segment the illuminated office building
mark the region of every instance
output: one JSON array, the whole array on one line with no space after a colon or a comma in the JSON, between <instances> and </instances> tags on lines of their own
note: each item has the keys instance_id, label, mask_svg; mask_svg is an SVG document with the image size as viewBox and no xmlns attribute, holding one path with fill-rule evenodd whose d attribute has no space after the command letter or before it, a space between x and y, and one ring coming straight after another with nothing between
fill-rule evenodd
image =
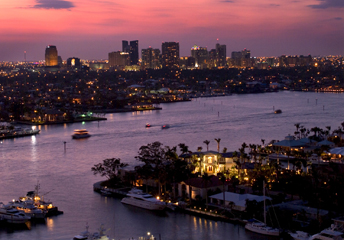
<instances>
[{"instance_id":1,"label":"illuminated office building","mask_svg":"<svg viewBox=\"0 0 344 240\"><path fill-rule=\"evenodd\" d=\"M160 60L160 50L158 49L154 49L150 47L146 49L142 49L141 54L142 52L142 67L145 69L157 69L161 67Z\"/></svg>"},{"instance_id":2,"label":"illuminated office building","mask_svg":"<svg viewBox=\"0 0 344 240\"><path fill-rule=\"evenodd\" d=\"M179 43L177 42L163 42L162 45L162 67L165 68L179 68Z\"/></svg>"},{"instance_id":3,"label":"illuminated office building","mask_svg":"<svg viewBox=\"0 0 344 240\"><path fill-rule=\"evenodd\" d=\"M58 54L56 46L50 45L48 45L45 50L45 66L51 67L52 66L58 66Z\"/></svg>"},{"instance_id":4,"label":"illuminated office building","mask_svg":"<svg viewBox=\"0 0 344 240\"><path fill-rule=\"evenodd\" d=\"M139 57L139 53L138 40L130 41L130 45L128 41L124 40L122 42L122 52L130 53L129 54L129 59L130 65L137 65L138 63Z\"/></svg>"},{"instance_id":5,"label":"illuminated office building","mask_svg":"<svg viewBox=\"0 0 344 240\"><path fill-rule=\"evenodd\" d=\"M196 45L194 45L191 49L191 55L195 60L195 67L200 69L207 68L207 64L209 60L209 54L207 50L208 49L204 47L200 47Z\"/></svg>"},{"instance_id":6,"label":"illuminated office building","mask_svg":"<svg viewBox=\"0 0 344 240\"><path fill-rule=\"evenodd\" d=\"M227 65L226 58L226 45L220 45L218 42L216 45L216 55L217 67L225 67Z\"/></svg>"},{"instance_id":7,"label":"illuminated office building","mask_svg":"<svg viewBox=\"0 0 344 240\"><path fill-rule=\"evenodd\" d=\"M130 60L129 57L129 53L125 52L118 51L116 52L112 52L108 54L109 63L109 67L119 67L117 66L123 67L129 65Z\"/></svg>"}]
</instances>

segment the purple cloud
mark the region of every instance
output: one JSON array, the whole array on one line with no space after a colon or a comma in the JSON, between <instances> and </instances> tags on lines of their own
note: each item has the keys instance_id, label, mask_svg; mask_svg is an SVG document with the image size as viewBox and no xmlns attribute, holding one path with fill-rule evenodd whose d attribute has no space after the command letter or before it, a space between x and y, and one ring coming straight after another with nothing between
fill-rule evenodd
<instances>
[{"instance_id":1,"label":"purple cloud","mask_svg":"<svg viewBox=\"0 0 344 240\"><path fill-rule=\"evenodd\" d=\"M342 0L318 0L320 3L317 5L308 5L308 7L310 7L314 9L319 9L336 8L343 8L344 6L344 1Z\"/></svg>"},{"instance_id":2,"label":"purple cloud","mask_svg":"<svg viewBox=\"0 0 344 240\"><path fill-rule=\"evenodd\" d=\"M37 8L52 9L69 9L74 7L74 5L71 1L59 0L36 0L36 2L37 4L33 6L33 8Z\"/></svg>"}]
</instances>

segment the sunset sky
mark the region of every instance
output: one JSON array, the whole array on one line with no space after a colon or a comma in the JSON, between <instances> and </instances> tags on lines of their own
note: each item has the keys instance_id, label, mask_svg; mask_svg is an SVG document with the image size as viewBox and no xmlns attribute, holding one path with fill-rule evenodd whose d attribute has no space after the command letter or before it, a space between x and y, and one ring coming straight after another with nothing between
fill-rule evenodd
<instances>
[{"instance_id":1,"label":"sunset sky","mask_svg":"<svg viewBox=\"0 0 344 240\"><path fill-rule=\"evenodd\" d=\"M70 57L78 57L82 59L107 59L109 52L121 50L121 40L139 40L139 49L150 47L161 49L161 43L167 41L178 41L180 45L180 56L189 56L191 47L195 44L210 49L214 48L217 42L227 45L227 56L230 56L232 51L238 51L247 48L251 50L251 56L309 55L344 55L344 0L192 0L175 1L167 0L129 0L124 1L108 0L0 0L0 61L24 61L24 50L28 60L43 60L46 45L56 45L60 56L65 60Z\"/></svg>"}]
</instances>

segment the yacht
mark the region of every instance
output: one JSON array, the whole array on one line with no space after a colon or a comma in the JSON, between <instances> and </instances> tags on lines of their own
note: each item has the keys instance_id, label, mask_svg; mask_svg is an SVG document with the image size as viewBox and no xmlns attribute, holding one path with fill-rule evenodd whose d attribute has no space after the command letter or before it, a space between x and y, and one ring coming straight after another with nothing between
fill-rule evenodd
<instances>
[{"instance_id":1,"label":"yacht","mask_svg":"<svg viewBox=\"0 0 344 240\"><path fill-rule=\"evenodd\" d=\"M259 221L255 221L249 222L245 225L245 229L246 229L253 232L265 235L274 236L278 236L280 235L280 231L279 229L270 227L266 225L266 216L265 197L265 182L263 182L263 187L264 205L264 209L263 207L264 213L264 223Z\"/></svg>"},{"instance_id":2,"label":"yacht","mask_svg":"<svg viewBox=\"0 0 344 240\"><path fill-rule=\"evenodd\" d=\"M88 231L89 226L87 224L86 227L86 231L81 233L80 234L73 237L73 240L105 240L109 240L109 237L105 235L105 229L103 225L101 225L97 232L93 233L93 234Z\"/></svg>"},{"instance_id":3,"label":"yacht","mask_svg":"<svg viewBox=\"0 0 344 240\"><path fill-rule=\"evenodd\" d=\"M91 136L87 130L85 129L76 129L75 131L74 129L74 134L72 136L73 139L78 139L87 138L91 137Z\"/></svg>"},{"instance_id":4,"label":"yacht","mask_svg":"<svg viewBox=\"0 0 344 240\"><path fill-rule=\"evenodd\" d=\"M273 228L266 225L265 223L261 222L249 222L245 225L245 229L246 229L253 232L265 235L275 236L279 236L280 234L280 233L279 229Z\"/></svg>"},{"instance_id":5,"label":"yacht","mask_svg":"<svg viewBox=\"0 0 344 240\"><path fill-rule=\"evenodd\" d=\"M46 214L46 212L41 209L39 209L32 203L28 202L12 201L5 205L5 207L11 209L9 208L20 210L18 211L23 211L26 215L32 219L44 219Z\"/></svg>"},{"instance_id":6,"label":"yacht","mask_svg":"<svg viewBox=\"0 0 344 240\"><path fill-rule=\"evenodd\" d=\"M123 198L121 202L125 204L129 204L130 205L139 207L150 210L164 210L166 206L166 204L165 203L160 201L151 195L147 193L145 193L141 190L135 188L128 192L127 197Z\"/></svg>"},{"instance_id":7,"label":"yacht","mask_svg":"<svg viewBox=\"0 0 344 240\"><path fill-rule=\"evenodd\" d=\"M340 232L335 230L331 228L323 230L321 232L311 236L309 239L310 240L343 240L344 234L343 232Z\"/></svg>"},{"instance_id":8,"label":"yacht","mask_svg":"<svg viewBox=\"0 0 344 240\"><path fill-rule=\"evenodd\" d=\"M295 240L308 240L310 239L310 235L306 232L300 231L296 231L295 233L291 233L290 231L289 235Z\"/></svg>"},{"instance_id":9,"label":"yacht","mask_svg":"<svg viewBox=\"0 0 344 240\"><path fill-rule=\"evenodd\" d=\"M30 219L29 215L28 217L23 211L16 210L18 209L8 208L6 207L1 203L2 206L0 208L0 218L1 220L5 220L9 223L18 224L22 224L28 222Z\"/></svg>"}]
</instances>

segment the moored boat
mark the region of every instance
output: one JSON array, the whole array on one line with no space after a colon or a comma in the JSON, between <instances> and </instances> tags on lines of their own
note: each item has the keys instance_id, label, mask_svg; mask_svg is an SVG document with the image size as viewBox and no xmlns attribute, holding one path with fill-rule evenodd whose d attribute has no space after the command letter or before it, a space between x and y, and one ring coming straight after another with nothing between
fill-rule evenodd
<instances>
[{"instance_id":1,"label":"moored boat","mask_svg":"<svg viewBox=\"0 0 344 240\"><path fill-rule=\"evenodd\" d=\"M121 202L125 204L127 204L138 207L150 210L155 210L160 211L165 209L166 208L166 204L165 203L160 201L156 198L151 195L152 194L144 193L142 190L134 188L132 190L128 192L127 197L123 198Z\"/></svg>"},{"instance_id":2,"label":"moored boat","mask_svg":"<svg viewBox=\"0 0 344 240\"><path fill-rule=\"evenodd\" d=\"M103 225L103 223L98 230L97 232L91 233L88 230L89 226L87 224L86 227L86 231L83 232L78 235L74 236L73 239L74 240L109 240L109 237L105 235L105 231L106 231Z\"/></svg>"},{"instance_id":3,"label":"moored boat","mask_svg":"<svg viewBox=\"0 0 344 240\"><path fill-rule=\"evenodd\" d=\"M16 210L18 209L8 208L6 207L1 203L2 206L0 208L0 219L7 221L9 223L18 224L22 224L28 222L30 219L29 215L28 217L23 211Z\"/></svg>"},{"instance_id":4,"label":"moored boat","mask_svg":"<svg viewBox=\"0 0 344 240\"><path fill-rule=\"evenodd\" d=\"M5 205L5 207L10 209L11 208L16 209L20 211L23 211L26 215L32 219L44 219L46 214L46 212L41 209L39 209L32 203L28 202L12 201Z\"/></svg>"}]
</instances>

